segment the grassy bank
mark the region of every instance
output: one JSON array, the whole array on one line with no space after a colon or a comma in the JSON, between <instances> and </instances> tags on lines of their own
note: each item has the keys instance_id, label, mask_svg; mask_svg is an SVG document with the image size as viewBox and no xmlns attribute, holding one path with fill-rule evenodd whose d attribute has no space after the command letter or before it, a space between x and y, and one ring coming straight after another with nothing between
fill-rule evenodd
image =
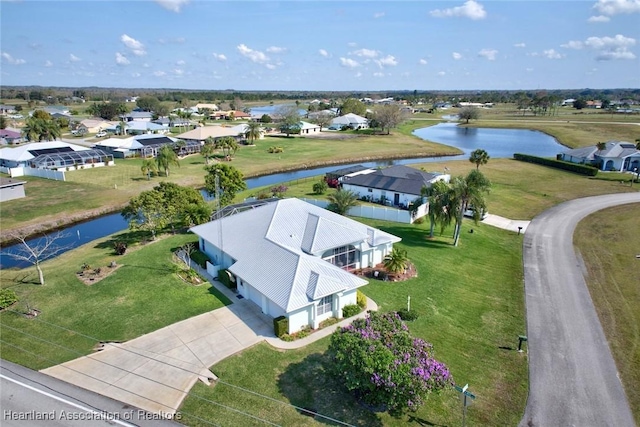
<instances>
[{"instance_id":1,"label":"grassy bank","mask_svg":"<svg viewBox=\"0 0 640 427\"><path fill-rule=\"evenodd\" d=\"M412 262L416 264L419 276L402 283L373 281L362 290L380 305L381 311L396 310L407 306L407 296L411 296L411 308L421 316L408 324L412 333L434 344L436 358L447 363L458 384L470 383L470 388L478 397L468 413L468 425L516 425L522 416L527 394L527 356L513 350L525 327L523 302L521 257L522 237L509 232L465 221L460 248L450 246L450 234L430 240L426 238L426 223L421 226L365 221L371 225L402 237L401 247L406 249ZM223 361L211 369L221 380L300 407L314 408L318 412L354 425L369 426L401 426L413 421L421 425L458 425L461 421L461 408L457 394L451 390L430 398L422 409L410 417L395 418L366 411L326 373L327 360L322 356L328 345L328 337L304 349L284 352L273 350L266 344L261 344ZM295 409L221 384L209 387L197 383L193 393L222 404L237 408L280 425L319 425L324 423L299 414ZM222 426L253 425L251 419L207 403L195 397L188 397L182 409ZM192 425L206 425L186 416L182 422ZM474 234L467 232L473 226Z\"/></svg>"},{"instance_id":2,"label":"grassy bank","mask_svg":"<svg viewBox=\"0 0 640 427\"><path fill-rule=\"evenodd\" d=\"M44 286L35 284L37 276L33 268L21 270L2 270L2 287L15 290L20 300L7 312L0 313L2 336L1 357L34 369L40 369L89 353L98 341L125 341L184 319L221 307L230 302L207 283L197 287L186 284L172 271L172 250L196 239L193 235L175 235L137 248L133 245L125 256L115 256L113 252L112 237L96 240L42 264L46 282ZM111 260L121 265L107 277L91 285L84 285L76 275L84 263L108 272ZM42 311L35 319L29 319L20 313L27 312L30 307ZM77 334L52 326L46 322L79 332Z\"/></svg>"},{"instance_id":3,"label":"grassy bank","mask_svg":"<svg viewBox=\"0 0 640 427\"><path fill-rule=\"evenodd\" d=\"M594 213L579 223L574 236L574 242L585 263L587 274L586 280L595 306L614 358L637 424L640 425L640 392L637 385L640 381L640 286L640 260L635 257L640 253L638 243L640 239L640 204L630 204L611 208Z\"/></svg>"}]
</instances>

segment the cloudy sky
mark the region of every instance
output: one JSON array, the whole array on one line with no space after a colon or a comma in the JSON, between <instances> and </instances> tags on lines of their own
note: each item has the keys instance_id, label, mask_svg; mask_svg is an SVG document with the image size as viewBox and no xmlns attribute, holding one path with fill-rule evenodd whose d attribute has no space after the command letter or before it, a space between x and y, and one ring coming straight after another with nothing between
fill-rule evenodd
<instances>
[{"instance_id":1,"label":"cloudy sky","mask_svg":"<svg viewBox=\"0 0 640 427\"><path fill-rule=\"evenodd\" d=\"M1 80L2 85L83 86L157 88L264 90L397 90L607 88L640 87L640 0L494 1L258 1L151 0L145 1L1 1L0 5L1 43Z\"/></svg>"}]
</instances>

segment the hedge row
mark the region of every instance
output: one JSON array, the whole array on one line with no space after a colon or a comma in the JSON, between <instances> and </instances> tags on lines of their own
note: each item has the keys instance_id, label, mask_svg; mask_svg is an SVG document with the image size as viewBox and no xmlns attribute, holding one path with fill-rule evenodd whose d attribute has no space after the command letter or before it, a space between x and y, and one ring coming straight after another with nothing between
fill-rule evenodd
<instances>
[{"instance_id":1,"label":"hedge row","mask_svg":"<svg viewBox=\"0 0 640 427\"><path fill-rule=\"evenodd\" d=\"M586 165L573 163L560 160L546 158L523 154L515 153L514 155L514 159L531 163L539 164L573 172L589 176L596 176L598 172L598 169L594 167Z\"/></svg>"},{"instance_id":2,"label":"hedge row","mask_svg":"<svg viewBox=\"0 0 640 427\"><path fill-rule=\"evenodd\" d=\"M281 337L286 334L288 334L288 327L289 325L288 318L284 317L285 316L281 316L273 319L274 332L277 337Z\"/></svg>"}]
</instances>

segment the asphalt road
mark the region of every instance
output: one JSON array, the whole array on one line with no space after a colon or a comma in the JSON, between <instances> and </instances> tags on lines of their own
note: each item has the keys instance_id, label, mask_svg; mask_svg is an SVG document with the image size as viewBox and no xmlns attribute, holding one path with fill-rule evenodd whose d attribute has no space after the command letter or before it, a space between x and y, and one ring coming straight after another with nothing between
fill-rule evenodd
<instances>
[{"instance_id":1,"label":"asphalt road","mask_svg":"<svg viewBox=\"0 0 640 427\"><path fill-rule=\"evenodd\" d=\"M530 388L527 406L520 427L541 426L602 426L631 427L635 425L613 358L593 304L573 244L573 233L578 222L591 213L615 205L640 202L640 192L583 198L563 203L546 211L531 222L525 235L523 259L525 280Z\"/></svg>"},{"instance_id":2,"label":"asphalt road","mask_svg":"<svg viewBox=\"0 0 640 427\"><path fill-rule=\"evenodd\" d=\"M162 427L179 426L180 424L159 418L159 416L80 388L43 374L0 359L0 426L5 427L62 427L79 426L96 427L100 426L122 427L141 426L145 427L158 426Z\"/></svg>"}]
</instances>

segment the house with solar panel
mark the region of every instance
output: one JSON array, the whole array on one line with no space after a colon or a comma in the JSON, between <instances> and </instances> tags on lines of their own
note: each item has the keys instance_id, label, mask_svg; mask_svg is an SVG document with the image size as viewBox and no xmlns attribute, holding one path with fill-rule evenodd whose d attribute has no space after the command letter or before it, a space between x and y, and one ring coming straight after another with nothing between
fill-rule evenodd
<instances>
[{"instance_id":1,"label":"house with solar panel","mask_svg":"<svg viewBox=\"0 0 640 427\"><path fill-rule=\"evenodd\" d=\"M342 308L347 305L356 304L357 289L367 284L367 281L353 274L353 270L378 265L401 238L297 199L282 199L194 227L190 230L199 237L199 249L208 256L207 270L215 277L225 269L231 274L240 297L248 299L260 307L263 313L273 317L288 317L289 333L293 333L305 327L318 328L321 322L331 317L342 318Z\"/></svg>"},{"instance_id":2,"label":"house with solar panel","mask_svg":"<svg viewBox=\"0 0 640 427\"><path fill-rule=\"evenodd\" d=\"M8 147L0 149L0 172L6 173L13 177L27 175L31 175L64 180L55 174L47 174L47 171L69 171L81 169L114 165L113 156L101 150L57 141L24 144L16 147Z\"/></svg>"}]
</instances>

